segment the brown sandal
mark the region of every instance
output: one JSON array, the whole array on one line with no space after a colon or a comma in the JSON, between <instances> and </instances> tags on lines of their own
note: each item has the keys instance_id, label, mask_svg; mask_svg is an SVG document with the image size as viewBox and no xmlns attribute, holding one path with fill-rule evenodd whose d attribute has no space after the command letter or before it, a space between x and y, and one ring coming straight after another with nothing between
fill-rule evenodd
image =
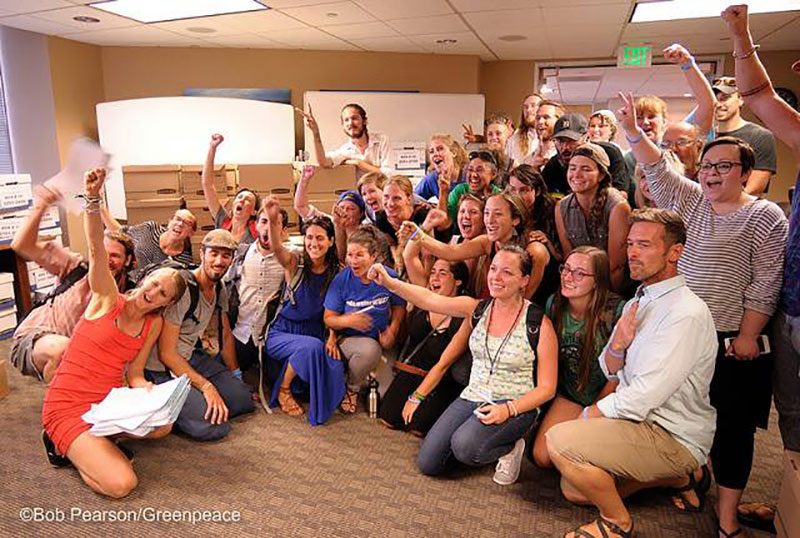
<instances>
[{"instance_id":1,"label":"brown sandal","mask_svg":"<svg viewBox=\"0 0 800 538\"><path fill-rule=\"evenodd\" d=\"M348 389L343 399L340 404L340 409L343 413L348 414L352 414L356 413L357 409L357 405L358 393Z\"/></svg>"},{"instance_id":2,"label":"brown sandal","mask_svg":"<svg viewBox=\"0 0 800 538\"><path fill-rule=\"evenodd\" d=\"M287 415L295 417L303 415L304 411L302 407L294 398L291 393L291 389L288 387L279 387L278 402L281 409Z\"/></svg>"}]
</instances>

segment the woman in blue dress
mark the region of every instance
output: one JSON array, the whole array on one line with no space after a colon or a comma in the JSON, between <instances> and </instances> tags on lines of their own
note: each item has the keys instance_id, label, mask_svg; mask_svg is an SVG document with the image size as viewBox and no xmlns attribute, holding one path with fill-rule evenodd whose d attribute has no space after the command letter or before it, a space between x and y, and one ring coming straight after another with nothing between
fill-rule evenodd
<instances>
[{"instance_id":1,"label":"woman in blue dress","mask_svg":"<svg viewBox=\"0 0 800 538\"><path fill-rule=\"evenodd\" d=\"M316 217L306 220L302 228L304 247L302 253L289 250L282 243L278 199L270 196L264 202L270 223L269 236L274 254L285 270L284 290L278 314L269 329L265 346L267 358L284 363L281 373L273 388L271 406L279 405L282 411L291 416L301 416L305 412L292 394L293 389L298 392L308 390L309 396L308 420L313 426L325 423L344 396L344 364L326 354L324 341L326 329L323 320L323 303L328 286L338 272L339 264L335 246L333 224L328 217Z\"/></svg>"}]
</instances>

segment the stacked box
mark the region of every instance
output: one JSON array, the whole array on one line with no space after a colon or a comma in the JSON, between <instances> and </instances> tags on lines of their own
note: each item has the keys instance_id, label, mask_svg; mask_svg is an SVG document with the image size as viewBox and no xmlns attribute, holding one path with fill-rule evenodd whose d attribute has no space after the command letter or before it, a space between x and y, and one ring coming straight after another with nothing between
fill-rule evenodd
<instances>
[{"instance_id":1,"label":"stacked box","mask_svg":"<svg viewBox=\"0 0 800 538\"><path fill-rule=\"evenodd\" d=\"M194 165L182 165L180 172L181 189L183 197L187 200L203 200L204 196L202 184L202 166ZM213 172L214 176L214 185L217 193L220 199L224 199L230 197L235 191L235 184L228 184L226 165L216 165Z\"/></svg>"},{"instance_id":2,"label":"stacked box","mask_svg":"<svg viewBox=\"0 0 800 538\"><path fill-rule=\"evenodd\" d=\"M0 211L13 210L23 210L31 207L33 198L32 193L31 177L27 174L0 174Z\"/></svg>"},{"instance_id":3,"label":"stacked box","mask_svg":"<svg viewBox=\"0 0 800 538\"><path fill-rule=\"evenodd\" d=\"M182 207L182 198L165 198L163 199L154 199L132 200L126 202L127 222L129 225L133 225L152 220L160 224L165 225L172 219L176 211Z\"/></svg>"},{"instance_id":4,"label":"stacked box","mask_svg":"<svg viewBox=\"0 0 800 538\"><path fill-rule=\"evenodd\" d=\"M778 538L795 538L800 536L800 453L788 450L784 450L784 470L777 507L777 512L775 520Z\"/></svg>"},{"instance_id":5,"label":"stacked box","mask_svg":"<svg viewBox=\"0 0 800 538\"><path fill-rule=\"evenodd\" d=\"M357 185L356 173L358 169L353 165L344 165L328 169L324 168L318 168L314 176L310 181L308 190L309 194L309 202L322 211L328 214L332 214L333 208L338 201L341 194L348 190L355 190Z\"/></svg>"},{"instance_id":6,"label":"stacked box","mask_svg":"<svg viewBox=\"0 0 800 538\"><path fill-rule=\"evenodd\" d=\"M14 289L14 279L12 273L0 273L0 340L8 338L12 335L16 327L16 311L17 313Z\"/></svg>"},{"instance_id":7,"label":"stacked box","mask_svg":"<svg viewBox=\"0 0 800 538\"><path fill-rule=\"evenodd\" d=\"M280 207L286 210L289 215L289 231L298 231L298 217L294 209L294 174L291 164L241 164L234 167L229 165L228 170L231 175L235 169L235 174L238 181L238 187L250 189L257 193L260 198L270 195L278 196Z\"/></svg>"},{"instance_id":8,"label":"stacked box","mask_svg":"<svg viewBox=\"0 0 800 538\"><path fill-rule=\"evenodd\" d=\"M181 208L180 165L141 166L123 166L123 177L126 199L127 222L132 225L151 220L165 225L173 216L175 211Z\"/></svg>"},{"instance_id":9,"label":"stacked box","mask_svg":"<svg viewBox=\"0 0 800 538\"><path fill-rule=\"evenodd\" d=\"M25 210L13 211L0 213L0 244L7 244L11 243L14 237L29 216L31 210L27 209ZM62 230L60 224L58 207L50 207L44 214L41 221L39 231L40 237L58 237L62 235Z\"/></svg>"}]
</instances>

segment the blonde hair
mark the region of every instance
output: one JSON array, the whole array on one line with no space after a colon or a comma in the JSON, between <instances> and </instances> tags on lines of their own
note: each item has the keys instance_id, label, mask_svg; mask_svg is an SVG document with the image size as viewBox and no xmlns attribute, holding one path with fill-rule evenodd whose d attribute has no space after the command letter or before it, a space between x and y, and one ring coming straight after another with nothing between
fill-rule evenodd
<instances>
[{"instance_id":1,"label":"blonde hair","mask_svg":"<svg viewBox=\"0 0 800 538\"><path fill-rule=\"evenodd\" d=\"M460 174L468 159L468 155L465 148L449 134L441 133L435 133L429 137L429 141L438 140L442 141L450 150L453 156L454 166Z\"/></svg>"}]
</instances>

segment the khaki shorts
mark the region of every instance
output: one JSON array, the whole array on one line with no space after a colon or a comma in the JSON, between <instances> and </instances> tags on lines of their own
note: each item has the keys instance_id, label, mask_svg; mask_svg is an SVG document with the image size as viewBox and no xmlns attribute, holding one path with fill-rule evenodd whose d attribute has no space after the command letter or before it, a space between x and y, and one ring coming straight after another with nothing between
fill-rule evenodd
<instances>
[{"instance_id":1,"label":"khaki shorts","mask_svg":"<svg viewBox=\"0 0 800 538\"><path fill-rule=\"evenodd\" d=\"M621 479L645 483L687 475L699 466L692 454L666 430L654 422L637 422L626 420L603 418L585 420L573 420L556 425L547 432L546 436L548 448L575 463L591 465L600 468Z\"/></svg>"},{"instance_id":2,"label":"khaki shorts","mask_svg":"<svg viewBox=\"0 0 800 538\"><path fill-rule=\"evenodd\" d=\"M50 334L55 334L53 331L44 329L35 329L22 336L13 338L12 345L9 357L13 366L19 370L22 374L38 378L41 382L43 379L42 373L36 367L33 360L33 349L37 340L43 336Z\"/></svg>"}]
</instances>

